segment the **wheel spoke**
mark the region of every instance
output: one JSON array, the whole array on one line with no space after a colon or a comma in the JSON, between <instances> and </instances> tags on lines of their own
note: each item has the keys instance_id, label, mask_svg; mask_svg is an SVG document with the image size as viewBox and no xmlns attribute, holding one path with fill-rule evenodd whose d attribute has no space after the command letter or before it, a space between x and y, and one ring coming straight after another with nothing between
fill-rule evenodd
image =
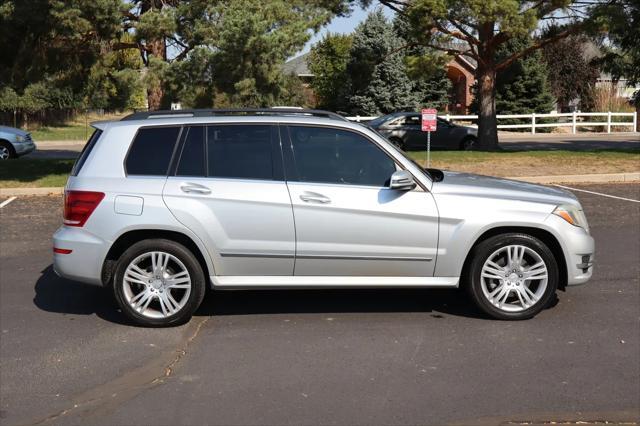
<instances>
[{"instance_id":1,"label":"wheel spoke","mask_svg":"<svg viewBox=\"0 0 640 426\"><path fill-rule=\"evenodd\" d=\"M165 298L163 296L159 296L158 298L159 302L164 317L168 316L168 310L166 304Z\"/></svg>"},{"instance_id":2,"label":"wheel spoke","mask_svg":"<svg viewBox=\"0 0 640 426\"><path fill-rule=\"evenodd\" d=\"M524 301L523 297L522 290L518 289L516 290L516 294L518 298L520 301L522 307L525 308L527 307L527 303Z\"/></svg>"}]
</instances>

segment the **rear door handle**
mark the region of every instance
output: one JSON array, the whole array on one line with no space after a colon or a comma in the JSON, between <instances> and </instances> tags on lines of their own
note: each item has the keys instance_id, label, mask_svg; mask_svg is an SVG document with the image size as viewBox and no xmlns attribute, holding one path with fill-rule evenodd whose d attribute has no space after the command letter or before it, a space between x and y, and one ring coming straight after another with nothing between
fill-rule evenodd
<instances>
[{"instance_id":1,"label":"rear door handle","mask_svg":"<svg viewBox=\"0 0 640 426\"><path fill-rule=\"evenodd\" d=\"M323 204L327 204L331 202L330 198L318 193L307 191L300 195L300 199L305 202L310 202Z\"/></svg>"},{"instance_id":2,"label":"rear door handle","mask_svg":"<svg viewBox=\"0 0 640 426\"><path fill-rule=\"evenodd\" d=\"M194 183L187 182L181 184L180 187L181 190L186 193L209 194L211 193L211 190L207 187L206 186Z\"/></svg>"}]
</instances>

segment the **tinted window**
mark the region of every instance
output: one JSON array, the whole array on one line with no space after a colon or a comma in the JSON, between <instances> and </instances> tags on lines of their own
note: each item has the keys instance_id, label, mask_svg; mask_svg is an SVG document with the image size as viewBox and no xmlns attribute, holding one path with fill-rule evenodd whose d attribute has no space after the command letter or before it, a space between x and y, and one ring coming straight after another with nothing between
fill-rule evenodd
<instances>
[{"instance_id":1,"label":"tinted window","mask_svg":"<svg viewBox=\"0 0 640 426\"><path fill-rule=\"evenodd\" d=\"M179 133L181 127L154 127L152 128L140 128L129 151L126 161L126 170L129 175L151 175L166 176L168 168Z\"/></svg>"},{"instance_id":2,"label":"tinted window","mask_svg":"<svg viewBox=\"0 0 640 426\"><path fill-rule=\"evenodd\" d=\"M258 179L274 179L273 170L271 139L271 125L221 125L219 126L208 126L207 131L208 174L212 177Z\"/></svg>"},{"instance_id":3,"label":"tinted window","mask_svg":"<svg viewBox=\"0 0 640 426\"><path fill-rule=\"evenodd\" d=\"M419 115L412 115L404 118L402 124L405 125L421 126L421 116Z\"/></svg>"},{"instance_id":4,"label":"tinted window","mask_svg":"<svg viewBox=\"0 0 640 426\"><path fill-rule=\"evenodd\" d=\"M192 127L188 128L184 143L181 152L178 165L176 171L177 176L206 176L204 133L205 127L199 127Z\"/></svg>"},{"instance_id":5,"label":"tinted window","mask_svg":"<svg viewBox=\"0 0 640 426\"><path fill-rule=\"evenodd\" d=\"M299 180L305 182L361 185L382 187L387 185L390 177L396 170L395 164L392 159L372 142L366 138L354 132L337 129L296 126L290 126L290 133L296 166Z\"/></svg>"},{"instance_id":6,"label":"tinted window","mask_svg":"<svg viewBox=\"0 0 640 426\"><path fill-rule=\"evenodd\" d=\"M74 164L71 173L72 176L77 176L86 161L86 160L90 153L93 149L101 135L103 131L96 129L91 136L83 148L80 155Z\"/></svg>"}]
</instances>

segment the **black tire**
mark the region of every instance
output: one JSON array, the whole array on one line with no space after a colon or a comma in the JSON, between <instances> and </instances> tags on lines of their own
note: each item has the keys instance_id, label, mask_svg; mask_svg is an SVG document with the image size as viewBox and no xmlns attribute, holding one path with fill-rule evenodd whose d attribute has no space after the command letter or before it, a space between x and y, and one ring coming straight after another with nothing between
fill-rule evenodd
<instances>
[{"instance_id":1,"label":"black tire","mask_svg":"<svg viewBox=\"0 0 640 426\"><path fill-rule=\"evenodd\" d=\"M395 137L393 137L389 139L390 142L397 147L402 150L405 150L406 147L404 142L402 139Z\"/></svg>"},{"instance_id":2,"label":"black tire","mask_svg":"<svg viewBox=\"0 0 640 426\"><path fill-rule=\"evenodd\" d=\"M553 253L542 241L530 235L518 233L509 233L495 236L488 239L475 246L470 254L471 258L468 266L465 271L465 276L467 289L472 299L481 310L492 318L503 320L522 320L532 318L546 307L555 296L559 280L559 269ZM516 312L509 312L496 306L489 301L483 290L482 268L489 257L499 249L511 245L524 246L536 253L544 262L547 269L547 278L546 289L540 288L541 295L536 303L526 309ZM508 297L518 296L515 286ZM515 303L523 305L514 298ZM529 286L536 285L535 280ZM525 256L531 256L528 252Z\"/></svg>"},{"instance_id":3,"label":"black tire","mask_svg":"<svg viewBox=\"0 0 640 426\"><path fill-rule=\"evenodd\" d=\"M469 151L474 150L477 143L477 138L470 136L468 136L463 139L460 144L460 150L467 151Z\"/></svg>"},{"instance_id":4,"label":"black tire","mask_svg":"<svg viewBox=\"0 0 640 426\"><path fill-rule=\"evenodd\" d=\"M205 275L200 264L192 252L182 245L173 241L164 239L151 239L141 241L133 245L123 253L117 263L112 288L115 298L123 313L137 324L150 327L162 327L179 325L189 321L193 314L200 305L204 297L206 285ZM175 256L184 266L188 272L191 280L191 289L183 307L174 314L161 318L153 318L143 315L132 307L127 301L125 294L124 276L127 268L133 260L146 253L158 251Z\"/></svg>"},{"instance_id":5,"label":"black tire","mask_svg":"<svg viewBox=\"0 0 640 426\"><path fill-rule=\"evenodd\" d=\"M6 157L0 156L0 161L4 160L5 159L15 159L16 157L16 153L12 145L8 142L4 141L0 141L0 150L1 148L3 152L8 152L8 157Z\"/></svg>"}]
</instances>

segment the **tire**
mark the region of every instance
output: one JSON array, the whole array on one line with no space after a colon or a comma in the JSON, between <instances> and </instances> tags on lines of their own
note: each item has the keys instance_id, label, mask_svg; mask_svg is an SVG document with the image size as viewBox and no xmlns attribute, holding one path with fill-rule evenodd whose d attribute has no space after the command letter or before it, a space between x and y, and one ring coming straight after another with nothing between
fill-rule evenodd
<instances>
[{"instance_id":1,"label":"tire","mask_svg":"<svg viewBox=\"0 0 640 426\"><path fill-rule=\"evenodd\" d=\"M542 241L530 235L517 233L508 233L492 237L478 244L471 252L471 260L466 271L467 290L475 303L483 312L493 318L503 320L522 320L532 318L547 306L555 295L559 280L559 269L553 253ZM513 259L522 258L520 262L515 262L509 267L509 256Z\"/></svg>"},{"instance_id":2,"label":"tire","mask_svg":"<svg viewBox=\"0 0 640 426\"><path fill-rule=\"evenodd\" d=\"M152 327L174 326L187 322L202 302L205 292L205 275L198 261L192 252L180 244L167 239L151 239L138 242L124 252L118 261L112 287L115 298L123 313L137 324ZM154 263L159 266L154 272Z\"/></svg>"},{"instance_id":3,"label":"tire","mask_svg":"<svg viewBox=\"0 0 640 426\"><path fill-rule=\"evenodd\" d=\"M0 161L10 159L16 158L16 154L14 149L13 146L9 143L5 141L0 141Z\"/></svg>"},{"instance_id":4,"label":"tire","mask_svg":"<svg viewBox=\"0 0 640 426\"><path fill-rule=\"evenodd\" d=\"M477 138L473 137L466 137L461 141L460 146L460 150L466 151L470 151L475 149L475 146L477 142Z\"/></svg>"},{"instance_id":5,"label":"tire","mask_svg":"<svg viewBox=\"0 0 640 426\"><path fill-rule=\"evenodd\" d=\"M390 138L389 141L398 148L402 150L405 150L405 143L401 139L394 137L392 138Z\"/></svg>"}]
</instances>

